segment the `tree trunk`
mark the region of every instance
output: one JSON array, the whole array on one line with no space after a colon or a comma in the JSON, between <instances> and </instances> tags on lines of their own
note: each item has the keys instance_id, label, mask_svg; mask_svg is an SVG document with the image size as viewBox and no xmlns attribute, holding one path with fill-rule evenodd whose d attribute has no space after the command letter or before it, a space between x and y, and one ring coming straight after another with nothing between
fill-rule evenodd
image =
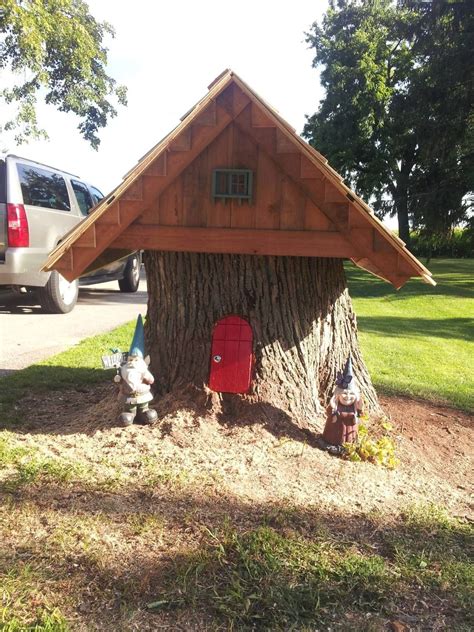
<instances>
[{"instance_id":1,"label":"tree trunk","mask_svg":"<svg viewBox=\"0 0 474 632\"><path fill-rule=\"evenodd\" d=\"M212 331L216 321L228 315L237 315L249 321L254 335L254 374L249 394L224 396L228 400L267 404L274 412L290 416L293 422L303 428L321 429L324 421L324 409L332 394L337 373L343 368L350 353L352 357L354 373L369 411L379 411L377 398L359 350L356 321L347 289L342 259L206 254L148 251L145 255L149 300L145 331L158 393L162 395L191 385L204 393L209 377Z\"/></svg>"},{"instance_id":2,"label":"tree trunk","mask_svg":"<svg viewBox=\"0 0 474 632\"><path fill-rule=\"evenodd\" d=\"M403 161L397 179L395 208L396 208L398 223L398 231L400 239L402 239L409 248L410 246L410 234L409 225L408 202L408 190L409 176L412 166L407 161Z\"/></svg>"}]
</instances>

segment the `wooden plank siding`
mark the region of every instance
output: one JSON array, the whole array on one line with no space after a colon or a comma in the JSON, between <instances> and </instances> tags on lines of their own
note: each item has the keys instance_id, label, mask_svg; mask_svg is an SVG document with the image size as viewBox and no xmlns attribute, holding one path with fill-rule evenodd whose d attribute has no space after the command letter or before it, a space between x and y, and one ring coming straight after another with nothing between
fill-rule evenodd
<instances>
[{"instance_id":1,"label":"wooden plank siding","mask_svg":"<svg viewBox=\"0 0 474 632\"><path fill-rule=\"evenodd\" d=\"M335 227L295 181L287 173L251 136L242 132L235 124L231 123L222 132L162 193L157 200L154 209L145 213L137 220L139 224L154 226L173 226L250 229L258 230L262 229L334 231ZM228 199L224 201L212 199L212 175L214 170L220 168L251 169L254 174L253 198L251 202ZM294 173L300 174L300 154L287 154L295 164ZM322 181L317 181L324 193Z\"/></svg>"},{"instance_id":2,"label":"wooden plank siding","mask_svg":"<svg viewBox=\"0 0 474 632\"><path fill-rule=\"evenodd\" d=\"M130 248L135 249L140 248L173 251L242 254L293 256L307 256L349 258L354 255L354 248L338 232L312 231L258 230L227 228L194 228L178 226L146 226L135 222L111 244L111 248L118 249Z\"/></svg>"},{"instance_id":3,"label":"wooden plank siding","mask_svg":"<svg viewBox=\"0 0 474 632\"><path fill-rule=\"evenodd\" d=\"M226 71L212 83L208 95L183 116L177 128L150 150L125 177L124 181L77 227L69 233L50 256L43 269L59 269L70 280L77 277L106 249L150 249L286 255L349 257L358 265L399 287L411 276L420 276L432 284L429 271L408 252L401 241L383 226L363 201L347 188L340 177L317 151L307 145L283 119L231 71ZM212 173L219 169L249 169L254 173L252 201L212 199Z\"/></svg>"}]
</instances>

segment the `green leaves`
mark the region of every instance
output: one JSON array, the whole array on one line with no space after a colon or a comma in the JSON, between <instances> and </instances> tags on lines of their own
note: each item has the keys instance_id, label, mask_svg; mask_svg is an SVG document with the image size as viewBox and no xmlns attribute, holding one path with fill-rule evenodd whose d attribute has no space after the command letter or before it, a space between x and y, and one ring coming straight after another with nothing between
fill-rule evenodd
<instances>
[{"instance_id":1,"label":"green leaves","mask_svg":"<svg viewBox=\"0 0 474 632\"><path fill-rule=\"evenodd\" d=\"M303 134L373 207L379 215L398 214L401 238L408 242L408 217L416 227L444 233L467 217L468 205L464 196L474 187L474 166L472 148L473 122L472 89L474 81L470 56L474 47L474 18L467 2L447 3L440 0L424 4L409 0L399 4L389 0L368 1L354 0L340 0L331 3L321 25L314 24L306 40L315 51L314 67L321 66L321 81L327 92L317 112L308 119Z\"/></svg>"},{"instance_id":2,"label":"green leaves","mask_svg":"<svg viewBox=\"0 0 474 632\"><path fill-rule=\"evenodd\" d=\"M103 38L114 35L113 27L106 22L98 22L89 12L88 5L82 0L4 0L4 5L0 14L0 33L4 34L0 45L0 68L12 71L15 80L14 84L0 92L0 98L7 103L17 103L17 109L12 118L3 126L3 131L16 130L15 141L19 144L33 137L46 136L46 131L39 128L36 116L36 105L39 92L43 93L46 103L54 105L61 111L75 113L81 120L78 128L82 135L96 150L100 142L98 132L117 114L115 104L126 105L126 88L117 84L106 72L107 50L103 45Z\"/></svg>"}]
</instances>

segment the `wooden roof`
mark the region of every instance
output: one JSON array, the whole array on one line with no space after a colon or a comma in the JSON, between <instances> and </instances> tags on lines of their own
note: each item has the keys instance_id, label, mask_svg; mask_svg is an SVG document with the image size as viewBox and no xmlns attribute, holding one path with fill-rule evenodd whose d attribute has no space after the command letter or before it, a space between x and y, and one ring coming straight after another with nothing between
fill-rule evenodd
<instances>
[{"instance_id":1,"label":"wooden roof","mask_svg":"<svg viewBox=\"0 0 474 632\"><path fill-rule=\"evenodd\" d=\"M355 264L399 288L411 277L420 277L427 283L435 284L430 273L406 248L404 242L383 225L367 204L345 185L341 177L330 166L325 158L298 136L294 129L285 121L232 71L226 70L210 84L208 94L182 117L180 124L145 155L125 176L121 184L100 202L88 216L64 237L62 242L52 251L43 267L44 271L58 269L69 281L133 249L187 250L198 252L219 252L310 256L332 256L352 259ZM324 218L326 225L305 223L296 231L294 226L278 226L278 230L252 225L251 230L244 224L189 223L172 227L173 222L150 220L157 206L178 178L230 127L251 141L281 172L286 174L291 185L301 191L313 212ZM256 213L250 206L246 213Z\"/></svg>"}]
</instances>

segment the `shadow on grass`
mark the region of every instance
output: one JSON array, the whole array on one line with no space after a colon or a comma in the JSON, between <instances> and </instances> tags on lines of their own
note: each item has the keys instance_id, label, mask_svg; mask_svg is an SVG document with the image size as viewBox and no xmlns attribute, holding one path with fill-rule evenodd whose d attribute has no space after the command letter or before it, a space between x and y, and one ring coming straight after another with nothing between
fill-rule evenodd
<instances>
[{"instance_id":1,"label":"shadow on grass","mask_svg":"<svg viewBox=\"0 0 474 632\"><path fill-rule=\"evenodd\" d=\"M63 391L68 389L83 394L84 400L93 387L113 379L113 372L92 368L40 365L34 365L6 376L0 379L0 429L5 428L20 427L24 421L25 412L21 402L26 398L31 401L31 414L35 414L34 398L41 404L42 400L46 401L55 392Z\"/></svg>"},{"instance_id":2,"label":"shadow on grass","mask_svg":"<svg viewBox=\"0 0 474 632\"><path fill-rule=\"evenodd\" d=\"M407 318L391 316L376 317L370 316L358 316L358 323L360 331L364 333L382 334L385 336L405 338L413 337L416 338L424 338L427 336L449 339L456 339L470 341L474 340L474 320L467 318L433 319L419 318Z\"/></svg>"},{"instance_id":3,"label":"shadow on grass","mask_svg":"<svg viewBox=\"0 0 474 632\"><path fill-rule=\"evenodd\" d=\"M92 515L98 517L109 535L127 543L124 552L90 551L75 544L70 551L48 545L48 556L51 560L48 577L54 576L60 586L65 579L75 587L74 600L83 604L81 617L87 626L105 614L112 627L134 612L140 612L142 629L155 629L172 610L172 619L187 621L190 630L201 621L223 629L301 630L323 625L323 629L382 630L389 620L398 620L412 629L470 629L472 576L469 572L469 544L473 532L468 526L431 509L411 511L388 522L376 517L265 503L244 503L236 497L216 497L161 489L147 495L133 489L121 494L64 490L44 485L40 490L28 489L11 501L10 508L54 512L59 531L61 517L75 516L75 524ZM166 537L161 542L137 540L130 526L147 514L165 522ZM22 555L32 567L43 562L44 553L36 541L22 544ZM10 564L23 563L10 553ZM380 627L370 627L369 621L375 619ZM155 606L148 612L146 607L151 601Z\"/></svg>"}]
</instances>

